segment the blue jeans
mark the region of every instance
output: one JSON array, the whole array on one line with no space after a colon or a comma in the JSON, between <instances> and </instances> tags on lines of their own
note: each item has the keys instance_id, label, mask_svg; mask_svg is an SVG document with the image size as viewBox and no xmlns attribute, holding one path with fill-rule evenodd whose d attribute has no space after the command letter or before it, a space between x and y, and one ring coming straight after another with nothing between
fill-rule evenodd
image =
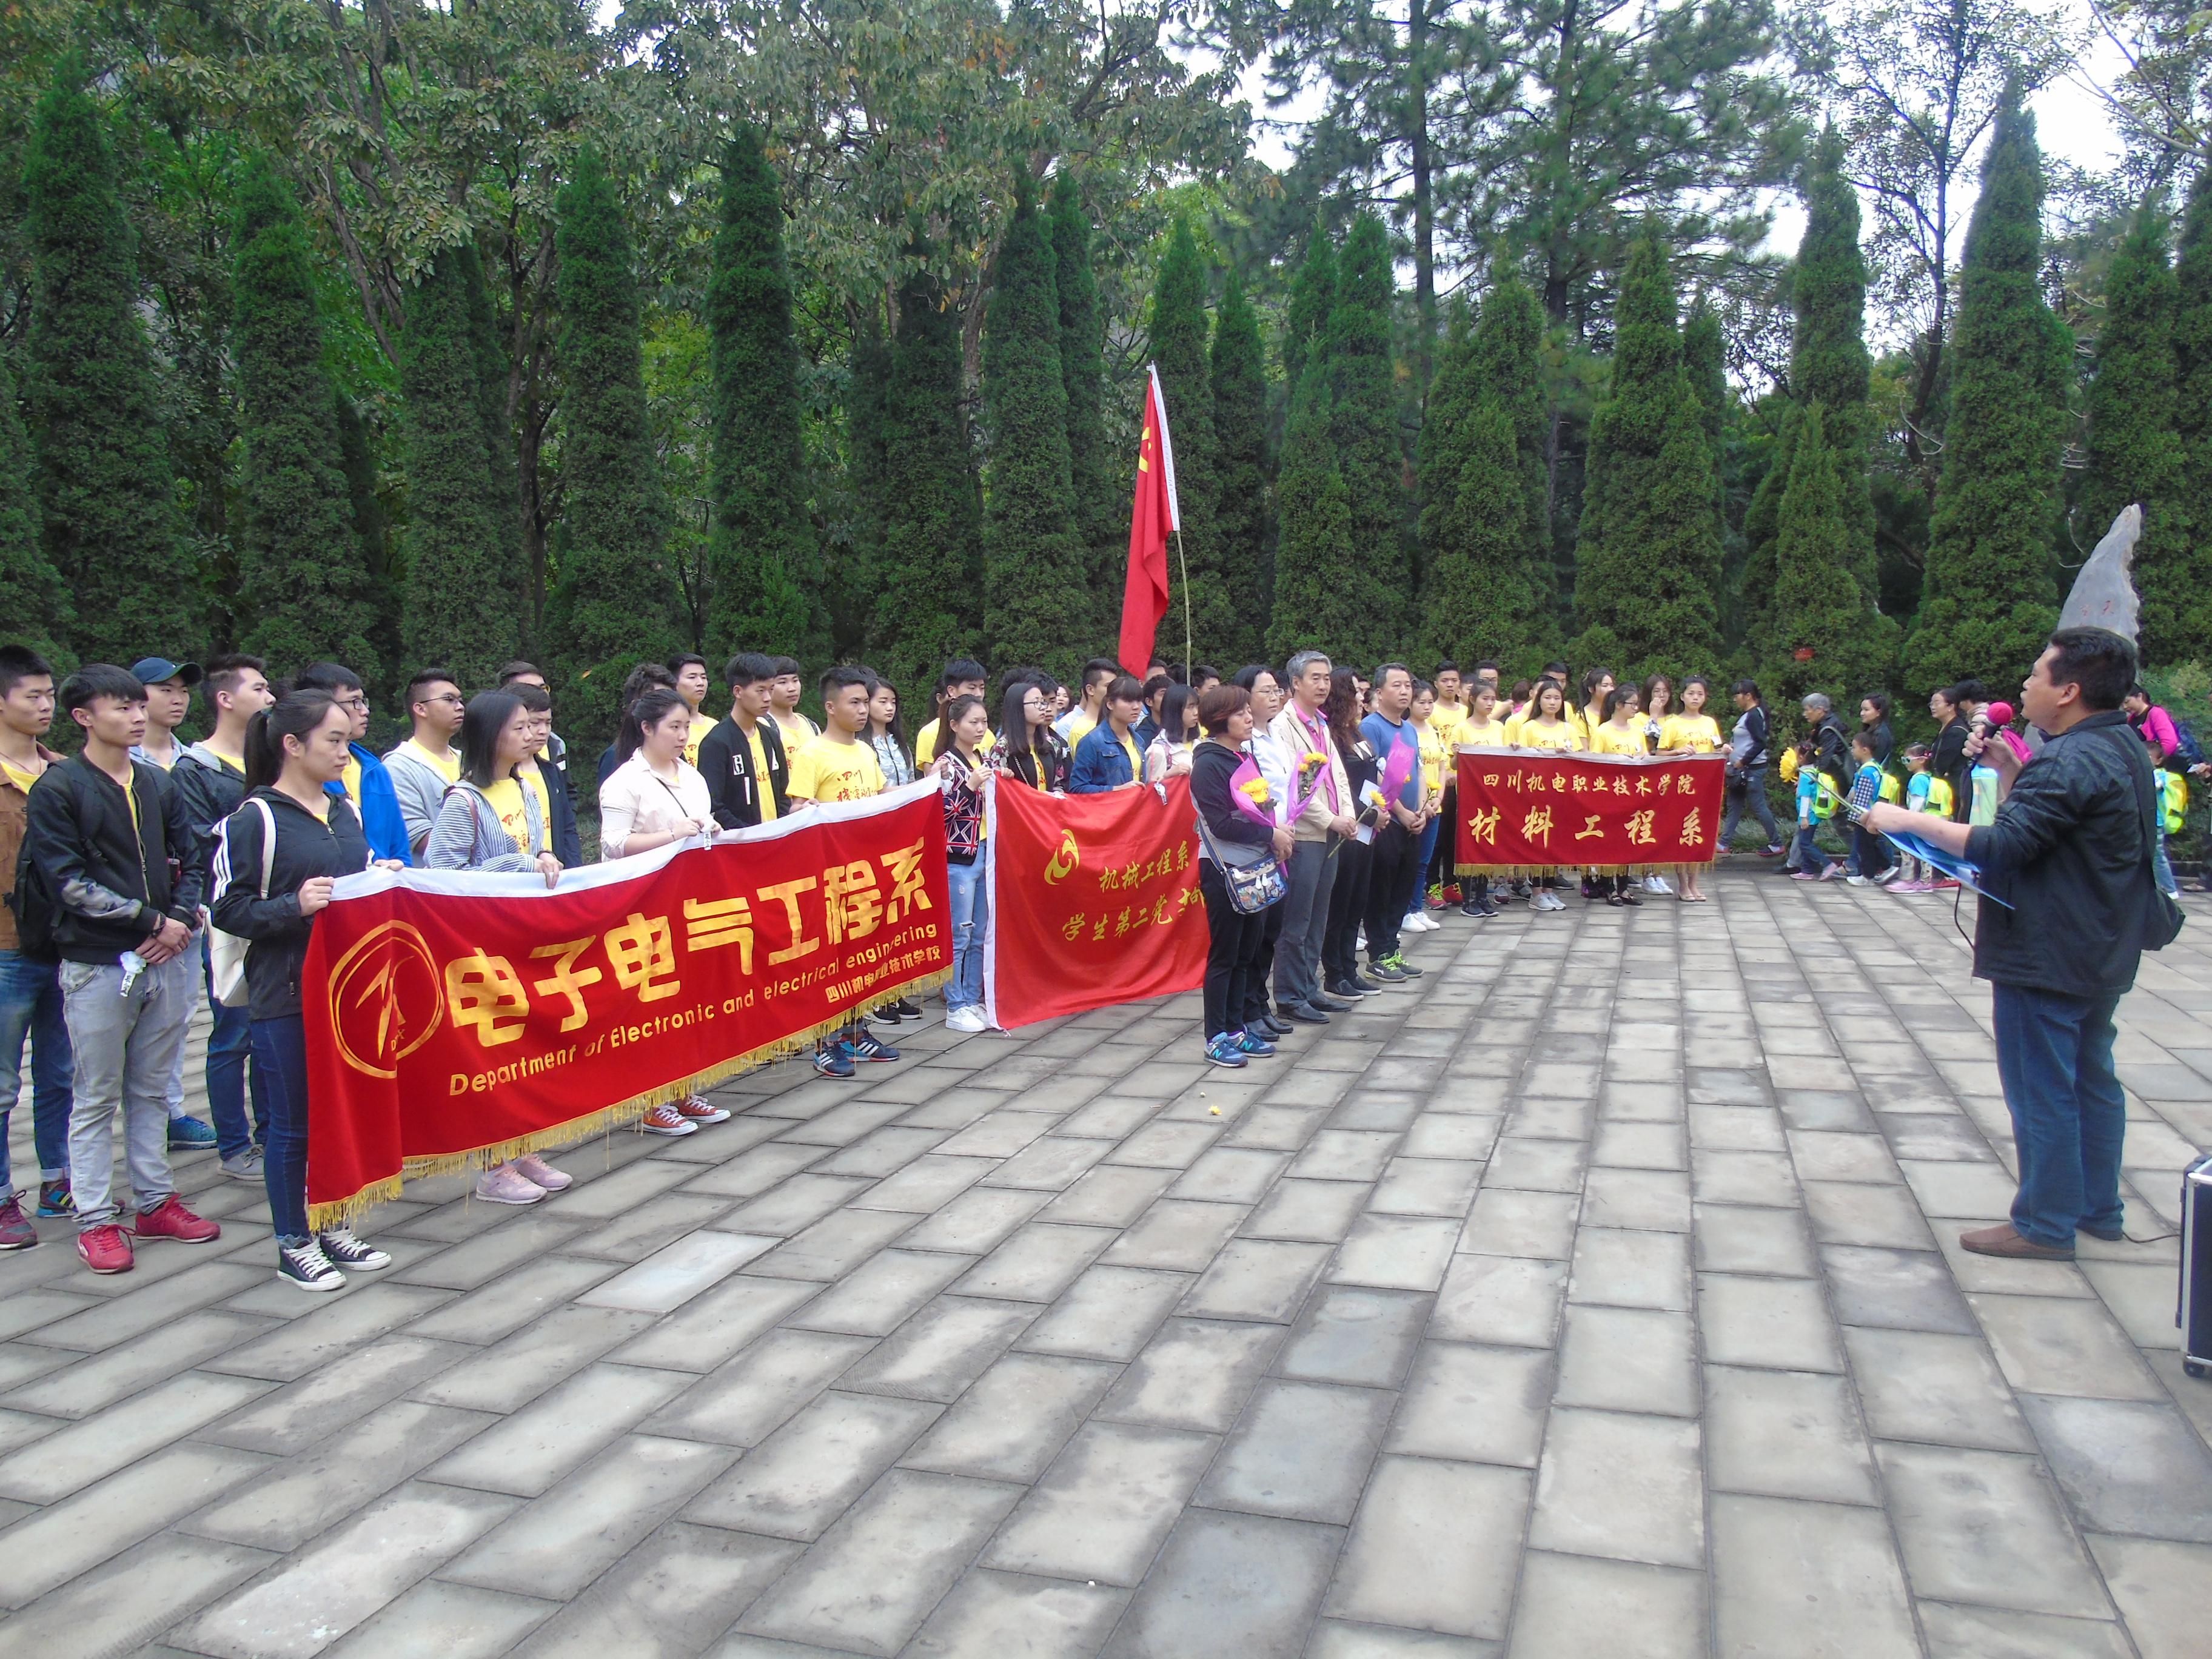
<instances>
[{"instance_id":1,"label":"blue jeans","mask_svg":"<svg viewBox=\"0 0 2212 1659\"><path fill-rule=\"evenodd\" d=\"M258 1065L250 1078L254 1121L250 1126L246 1118L251 1018L247 1007L227 1007L216 1000L213 988L210 947L204 928L201 936L202 981L210 1011L211 1027L207 1042L205 1075L211 1122L217 1134L219 1158L234 1158L266 1136L270 1115ZM167 1098L168 1115L173 1119L186 1115L182 1103L182 1055L171 1081Z\"/></svg>"},{"instance_id":2,"label":"blue jeans","mask_svg":"<svg viewBox=\"0 0 2212 1659\"><path fill-rule=\"evenodd\" d=\"M981 1005L983 989L983 957L988 923L988 894L985 881L987 853L972 864L948 863L950 907L953 939L953 973L944 991L948 1011Z\"/></svg>"},{"instance_id":3,"label":"blue jeans","mask_svg":"<svg viewBox=\"0 0 2212 1659\"><path fill-rule=\"evenodd\" d=\"M9 1118L19 1092L26 1037L32 1048L33 1139L42 1181L60 1179L69 1173L68 1133L72 1099L73 1065L57 963L35 962L14 951L0 951L0 1204L14 1196L7 1145Z\"/></svg>"},{"instance_id":4,"label":"blue jeans","mask_svg":"<svg viewBox=\"0 0 2212 1659\"><path fill-rule=\"evenodd\" d=\"M1431 871L1444 819L1440 817L1431 820L1423 831L1417 847L1417 873L1413 898L1405 913L1409 915L1425 912L1427 877Z\"/></svg>"},{"instance_id":5,"label":"blue jeans","mask_svg":"<svg viewBox=\"0 0 2212 1659\"><path fill-rule=\"evenodd\" d=\"M2118 1181L2125 1120L2124 1095L2113 1067L2115 997L2081 998L1999 982L1993 986L1994 1033L2000 1077L2014 1129L2021 1183L2010 1214L2018 1234L2040 1245L2071 1249L2077 1228L2115 1235L2124 1224Z\"/></svg>"},{"instance_id":6,"label":"blue jeans","mask_svg":"<svg viewBox=\"0 0 2212 1659\"><path fill-rule=\"evenodd\" d=\"M307 1067L301 1016L249 1021L257 1095L266 1096L269 1109L264 1143L264 1183L276 1236L282 1243L302 1243L308 1234L305 1185L307 1156Z\"/></svg>"}]
</instances>

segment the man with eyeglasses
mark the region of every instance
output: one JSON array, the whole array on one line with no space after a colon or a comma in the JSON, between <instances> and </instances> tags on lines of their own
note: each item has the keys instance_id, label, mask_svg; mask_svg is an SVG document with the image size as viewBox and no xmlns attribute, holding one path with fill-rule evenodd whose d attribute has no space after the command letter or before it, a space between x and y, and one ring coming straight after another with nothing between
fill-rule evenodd
<instances>
[{"instance_id":1,"label":"man with eyeglasses","mask_svg":"<svg viewBox=\"0 0 2212 1659\"><path fill-rule=\"evenodd\" d=\"M439 666L420 669L408 683L404 694L413 728L412 736L382 758L397 797L412 861L419 865L447 790L459 781L460 757L452 744L461 726L466 704L450 671Z\"/></svg>"},{"instance_id":2,"label":"man with eyeglasses","mask_svg":"<svg viewBox=\"0 0 2212 1659\"><path fill-rule=\"evenodd\" d=\"M333 796L343 795L352 805L362 826L373 860L393 860L404 866L411 863L408 834L392 776L384 763L362 744L369 723L369 703L361 678L350 668L331 661L312 664L295 677L295 688L325 691L348 715L351 723L348 744L350 759L340 781L325 787Z\"/></svg>"}]
</instances>

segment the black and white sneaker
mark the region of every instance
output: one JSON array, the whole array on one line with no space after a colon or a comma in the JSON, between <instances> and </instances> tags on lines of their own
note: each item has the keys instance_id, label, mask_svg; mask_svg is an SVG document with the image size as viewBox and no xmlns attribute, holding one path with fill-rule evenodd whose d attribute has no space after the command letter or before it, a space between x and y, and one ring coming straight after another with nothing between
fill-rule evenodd
<instances>
[{"instance_id":1,"label":"black and white sneaker","mask_svg":"<svg viewBox=\"0 0 2212 1659\"><path fill-rule=\"evenodd\" d=\"M319 1240L312 1237L301 1245L279 1245L280 1278L301 1290L316 1292L328 1292L343 1289L347 1282L343 1274L331 1262Z\"/></svg>"},{"instance_id":2,"label":"black and white sneaker","mask_svg":"<svg viewBox=\"0 0 2212 1659\"><path fill-rule=\"evenodd\" d=\"M324 1230L319 1237L325 1255L328 1261L344 1269L364 1271L376 1271L388 1267L392 1260L388 1254L356 1237L348 1227Z\"/></svg>"},{"instance_id":3,"label":"black and white sneaker","mask_svg":"<svg viewBox=\"0 0 2212 1659\"><path fill-rule=\"evenodd\" d=\"M893 1005L901 1020L908 1023L921 1023L925 1018L923 1009L911 1000L902 998Z\"/></svg>"}]
</instances>

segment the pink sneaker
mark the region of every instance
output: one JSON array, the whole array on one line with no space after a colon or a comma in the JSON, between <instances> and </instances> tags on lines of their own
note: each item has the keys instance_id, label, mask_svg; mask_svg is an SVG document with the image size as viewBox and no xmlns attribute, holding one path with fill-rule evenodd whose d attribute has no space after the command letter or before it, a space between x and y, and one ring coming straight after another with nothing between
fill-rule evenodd
<instances>
[{"instance_id":1,"label":"pink sneaker","mask_svg":"<svg viewBox=\"0 0 2212 1659\"><path fill-rule=\"evenodd\" d=\"M513 1168L530 1181L550 1193L564 1191L573 1185L574 1177L553 1167L536 1153L529 1153L513 1161Z\"/></svg>"},{"instance_id":2,"label":"pink sneaker","mask_svg":"<svg viewBox=\"0 0 2212 1659\"><path fill-rule=\"evenodd\" d=\"M646 1114L640 1121L640 1127L646 1133L668 1137L679 1137L696 1133L696 1125L688 1121L672 1103L664 1103Z\"/></svg>"},{"instance_id":3,"label":"pink sneaker","mask_svg":"<svg viewBox=\"0 0 2212 1659\"><path fill-rule=\"evenodd\" d=\"M220 1224L192 1213L173 1193L150 1209L140 1212L136 1218L135 1231L137 1240L164 1238L187 1243L212 1242L221 1235Z\"/></svg>"},{"instance_id":4,"label":"pink sneaker","mask_svg":"<svg viewBox=\"0 0 2212 1659\"><path fill-rule=\"evenodd\" d=\"M484 1201L513 1206L526 1206L537 1203L547 1196L547 1190L520 1172L514 1164L509 1163L484 1172L475 1185L475 1195Z\"/></svg>"},{"instance_id":5,"label":"pink sneaker","mask_svg":"<svg viewBox=\"0 0 2212 1659\"><path fill-rule=\"evenodd\" d=\"M675 1103L677 1110L686 1120L699 1125L718 1124L727 1121L732 1116L728 1110L714 1105L702 1097L695 1095Z\"/></svg>"}]
</instances>

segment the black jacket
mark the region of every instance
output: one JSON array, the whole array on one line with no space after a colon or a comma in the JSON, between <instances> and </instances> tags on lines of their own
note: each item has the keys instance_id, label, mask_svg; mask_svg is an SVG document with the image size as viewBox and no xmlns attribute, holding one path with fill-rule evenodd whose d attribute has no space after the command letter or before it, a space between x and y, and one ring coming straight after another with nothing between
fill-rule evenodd
<instances>
[{"instance_id":1,"label":"black jacket","mask_svg":"<svg viewBox=\"0 0 2212 1659\"><path fill-rule=\"evenodd\" d=\"M1928 769L1930 775L1949 784L1953 791L1953 820L1964 823L1967 818L1971 805L1969 778L1971 763L1966 758L1965 749L1970 729L1965 719L1954 719L1940 729L1933 748Z\"/></svg>"},{"instance_id":2,"label":"black jacket","mask_svg":"<svg viewBox=\"0 0 2212 1659\"><path fill-rule=\"evenodd\" d=\"M699 743L697 768L708 786L716 822L723 829L753 827L763 820L760 805L762 781L756 777L750 744L732 716L725 716ZM757 726L766 762L767 787L772 789L778 817L789 812L787 786L788 765L781 735L772 719L763 719Z\"/></svg>"},{"instance_id":3,"label":"black jacket","mask_svg":"<svg viewBox=\"0 0 2212 1659\"><path fill-rule=\"evenodd\" d=\"M371 856L366 836L349 800L331 798L327 821L322 821L273 787L254 790L252 799L267 802L277 832L266 900L259 896L265 827L259 810L246 805L219 825L212 857L211 910L216 928L251 941L245 964L252 1019L297 1017L301 1012L301 976L313 921L299 914L297 892L311 877L356 874L368 866Z\"/></svg>"},{"instance_id":4,"label":"black jacket","mask_svg":"<svg viewBox=\"0 0 2212 1659\"><path fill-rule=\"evenodd\" d=\"M550 738L545 759L539 760L538 771L546 786L550 817L548 828L549 845L565 868L574 869L583 865L579 825L568 776L568 750L556 733Z\"/></svg>"},{"instance_id":5,"label":"black jacket","mask_svg":"<svg viewBox=\"0 0 2212 1659\"><path fill-rule=\"evenodd\" d=\"M196 856L204 879L212 856L216 826L237 807L246 794L244 776L202 743L186 747L167 775L167 783L185 803L195 839Z\"/></svg>"},{"instance_id":6,"label":"black jacket","mask_svg":"<svg viewBox=\"0 0 2212 1659\"><path fill-rule=\"evenodd\" d=\"M26 848L53 912L54 945L62 960L106 964L145 941L166 916L195 927L204 883L196 839L180 791L164 787L159 768L133 761L131 797L81 755L47 769L27 796ZM135 834L131 799L137 802Z\"/></svg>"},{"instance_id":7,"label":"black jacket","mask_svg":"<svg viewBox=\"0 0 2212 1659\"><path fill-rule=\"evenodd\" d=\"M1265 848L1272 843L1272 830L1237 809L1231 780L1245 758L1240 753L1211 739L1197 744L1192 753L1191 790L1193 802L1206 831L1217 844Z\"/></svg>"},{"instance_id":8,"label":"black jacket","mask_svg":"<svg viewBox=\"0 0 2212 1659\"><path fill-rule=\"evenodd\" d=\"M1992 824L1971 831L1966 856L1985 872L1990 891L2015 907L1981 904L1975 940L1974 973L1994 981L2080 997L2116 996L2133 986L2142 947L2144 913L2154 890L2150 869L2154 847L2142 811L2150 787L2148 761L2118 711L2092 716L2053 738L2022 769Z\"/></svg>"},{"instance_id":9,"label":"black jacket","mask_svg":"<svg viewBox=\"0 0 2212 1659\"><path fill-rule=\"evenodd\" d=\"M1851 755L1850 741L1840 720L1832 712L1823 717L1811 734L1816 744L1816 765L1819 770L1831 778L1845 794L1856 771Z\"/></svg>"}]
</instances>

